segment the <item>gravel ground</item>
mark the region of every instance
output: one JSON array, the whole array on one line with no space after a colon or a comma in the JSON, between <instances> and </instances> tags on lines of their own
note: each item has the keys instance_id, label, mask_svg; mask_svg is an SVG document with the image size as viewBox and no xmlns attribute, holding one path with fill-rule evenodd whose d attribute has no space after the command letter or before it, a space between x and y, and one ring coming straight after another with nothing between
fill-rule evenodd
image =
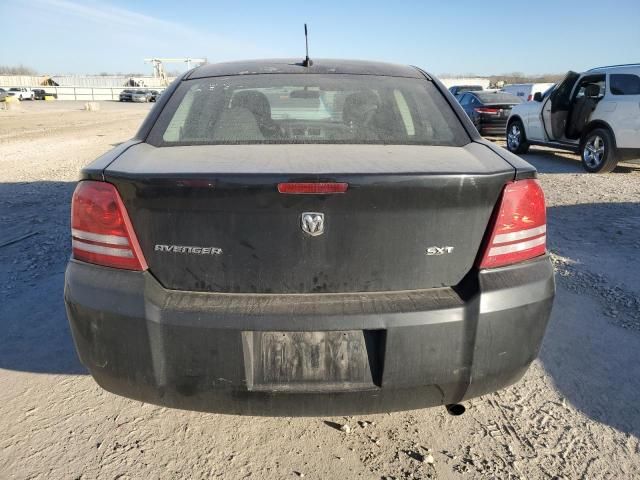
<instances>
[{"instance_id":1,"label":"gravel ground","mask_svg":"<svg viewBox=\"0 0 640 480\"><path fill-rule=\"evenodd\" d=\"M19 111L0 111L0 478L32 479L225 478L379 478L640 479L640 282L639 278L640 166L624 165L611 174L597 176L584 174L575 156L537 148L524 157L538 168L549 205L549 242L557 269L558 295L541 354L521 382L511 388L468 402L466 415L451 418L440 408L389 414L340 418L261 418L218 415L166 409L114 396L100 389L80 365L73 349L62 300L63 271L69 252L69 201L80 167L132 135L150 106L104 102L99 112L83 112L78 102L25 102ZM349 434L336 428L346 423L350 428Z\"/></svg>"}]
</instances>

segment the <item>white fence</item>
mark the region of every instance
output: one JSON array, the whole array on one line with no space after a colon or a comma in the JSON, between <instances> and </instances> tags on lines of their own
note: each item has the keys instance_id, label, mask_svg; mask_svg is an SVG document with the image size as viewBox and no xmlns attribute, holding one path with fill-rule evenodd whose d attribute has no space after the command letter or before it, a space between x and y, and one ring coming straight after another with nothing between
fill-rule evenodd
<instances>
[{"instance_id":1,"label":"white fence","mask_svg":"<svg viewBox=\"0 0 640 480\"><path fill-rule=\"evenodd\" d=\"M58 100L77 100L88 101L111 100L119 100L119 94L124 90L135 90L145 89L162 91L165 88L125 87L110 88L108 87L96 87L92 88L84 87L67 87L37 86L26 86L27 88L36 89L42 89L49 94L56 94Z\"/></svg>"},{"instance_id":2,"label":"white fence","mask_svg":"<svg viewBox=\"0 0 640 480\"><path fill-rule=\"evenodd\" d=\"M53 93L57 94L58 100L81 100L85 101L112 100L119 100L119 94L124 90L131 90L146 89L162 91L165 87L85 87L61 86L21 85L25 87L35 89L43 89L48 93ZM454 85L482 85L484 89L489 87L489 79L483 78L441 78L442 83L447 87ZM8 86L2 88L8 89Z\"/></svg>"},{"instance_id":3,"label":"white fence","mask_svg":"<svg viewBox=\"0 0 640 480\"><path fill-rule=\"evenodd\" d=\"M109 76L65 75L43 76L9 75L0 75L0 87L26 87L34 85L43 86L53 85L63 87L102 88L125 88L126 85L136 85L141 88L164 88L163 82L160 78L147 76ZM168 77L168 82L173 81L175 77Z\"/></svg>"}]
</instances>

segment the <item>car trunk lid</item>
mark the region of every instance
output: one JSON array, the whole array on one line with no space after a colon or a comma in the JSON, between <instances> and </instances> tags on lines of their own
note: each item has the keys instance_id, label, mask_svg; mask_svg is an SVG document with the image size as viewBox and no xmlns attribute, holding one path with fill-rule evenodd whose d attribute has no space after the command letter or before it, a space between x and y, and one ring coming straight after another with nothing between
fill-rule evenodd
<instances>
[{"instance_id":1,"label":"car trunk lid","mask_svg":"<svg viewBox=\"0 0 640 480\"><path fill-rule=\"evenodd\" d=\"M514 168L483 144L472 143L464 147L385 145L258 145L155 147L142 143L129 148L104 171L105 179L117 186L130 216L151 273L168 289L213 292L264 293L358 292L422 289L457 285L473 266L489 221L504 184L514 178ZM307 183L347 183L346 192L330 194L281 194L277 185L290 182ZM316 235L304 230L303 214L323 215L323 233Z\"/></svg>"}]
</instances>

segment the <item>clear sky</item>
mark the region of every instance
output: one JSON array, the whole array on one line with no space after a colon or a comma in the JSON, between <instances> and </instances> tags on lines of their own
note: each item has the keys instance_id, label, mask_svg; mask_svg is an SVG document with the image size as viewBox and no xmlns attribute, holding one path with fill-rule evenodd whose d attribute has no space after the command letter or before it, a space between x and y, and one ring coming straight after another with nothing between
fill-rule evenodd
<instances>
[{"instance_id":1,"label":"clear sky","mask_svg":"<svg viewBox=\"0 0 640 480\"><path fill-rule=\"evenodd\" d=\"M561 73L571 69L580 71L595 66L620 63L640 62L640 0L595 0L465 1L403 1L397 0L356 2L327 0L306 1L246 0L209 1L39 0L0 0L0 65L23 64L44 73L151 72L151 67L143 63L144 57L206 57L210 62L237 59L304 56L303 22L310 24L310 57L372 59L418 65L433 73L474 74L486 75L513 72L534 73ZM167 65L168 69L182 69L182 65Z\"/></svg>"}]
</instances>

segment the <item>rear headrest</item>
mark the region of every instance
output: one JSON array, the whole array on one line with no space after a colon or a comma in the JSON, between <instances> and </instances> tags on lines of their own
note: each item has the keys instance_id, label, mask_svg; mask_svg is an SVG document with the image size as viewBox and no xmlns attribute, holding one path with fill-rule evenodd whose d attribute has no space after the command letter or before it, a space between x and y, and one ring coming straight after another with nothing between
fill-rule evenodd
<instances>
[{"instance_id":1,"label":"rear headrest","mask_svg":"<svg viewBox=\"0 0 640 480\"><path fill-rule=\"evenodd\" d=\"M598 97L600 94L600 89L599 85L595 84L588 84L585 88L585 96L591 98Z\"/></svg>"},{"instance_id":2,"label":"rear headrest","mask_svg":"<svg viewBox=\"0 0 640 480\"><path fill-rule=\"evenodd\" d=\"M350 94L346 98L343 107L343 120L346 124L352 122L358 125L365 125L370 121L372 116L376 113L379 107L379 103L378 96L371 90L364 90Z\"/></svg>"},{"instance_id":3,"label":"rear headrest","mask_svg":"<svg viewBox=\"0 0 640 480\"><path fill-rule=\"evenodd\" d=\"M264 93L253 90L247 90L245 91L241 91L235 94L232 99L231 108L238 108L240 107L248 109L257 117L261 120L267 119L271 119L271 107L268 99Z\"/></svg>"},{"instance_id":4,"label":"rear headrest","mask_svg":"<svg viewBox=\"0 0 640 480\"><path fill-rule=\"evenodd\" d=\"M213 129L213 140L218 141L252 141L263 140L264 138L258 126L257 120L251 111L243 107L235 107L230 109L225 109L221 114Z\"/></svg>"}]
</instances>

